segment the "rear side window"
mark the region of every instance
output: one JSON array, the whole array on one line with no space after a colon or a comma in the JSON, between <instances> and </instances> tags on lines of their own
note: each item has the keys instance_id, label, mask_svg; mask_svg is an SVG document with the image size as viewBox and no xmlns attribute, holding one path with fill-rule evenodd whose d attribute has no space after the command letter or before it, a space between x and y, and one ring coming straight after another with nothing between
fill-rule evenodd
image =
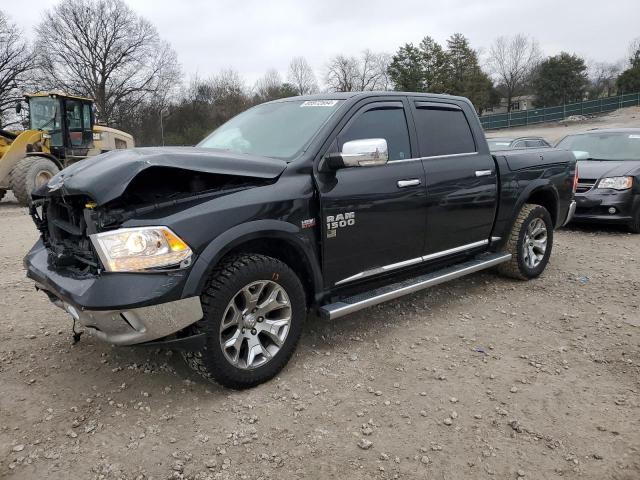
<instances>
[{"instance_id":1,"label":"rear side window","mask_svg":"<svg viewBox=\"0 0 640 480\"><path fill-rule=\"evenodd\" d=\"M472 153L476 151L475 143L468 123L463 111L459 109L451 109L435 107L423 107L418 104L416 106L415 120L421 157L467 153Z\"/></svg>"},{"instance_id":2,"label":"rear side window","mask_svg":"<svg viewBox=\"0 0 640 480\"><path fill-rule=\"evenodd\" d=\"M348 141L377 138L382 138L387 141L389 157L389 161L406 159L411 158L410 143L406 119L403 107L394 108L382 107L368 110L358 115L355 119L338 137L339 147L340 151L342 151L343 144Z\"/></svg>"}]
</instances>

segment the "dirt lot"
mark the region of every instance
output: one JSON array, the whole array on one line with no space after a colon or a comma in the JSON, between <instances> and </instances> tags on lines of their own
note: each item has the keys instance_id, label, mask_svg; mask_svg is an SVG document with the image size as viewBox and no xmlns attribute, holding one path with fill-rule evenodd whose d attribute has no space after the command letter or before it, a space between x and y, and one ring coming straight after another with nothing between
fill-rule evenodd
<instances>
[{"instance_id":1,"label":"dirt lot","mask_svg":"<svg viewBox=\"0 0 640 480\"><path fill-rule=\"evenodd\" d=\"M277 379L250 391L235 392L201 381L184 366L179 355L163 351L109 347L85 335L77 346L71 344L71 318L55 307L25 279L20 259L38 236L28 216L9 198L0 204L0 477L27 479L281 479L315 478L364 479L532 479L571 478L634 480L640 479L640 237L615 228L575 228L558 231L551 263L542 278L526 283L506 280L488 271L327 323L310 317L297 354Z\"/></svg>"}]
</instances>

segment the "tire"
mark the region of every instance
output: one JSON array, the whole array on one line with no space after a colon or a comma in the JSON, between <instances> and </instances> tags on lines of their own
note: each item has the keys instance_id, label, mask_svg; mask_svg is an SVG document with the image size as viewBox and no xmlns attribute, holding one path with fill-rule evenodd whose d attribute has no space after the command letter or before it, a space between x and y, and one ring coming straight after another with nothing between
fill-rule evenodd
<instances>
[{"instance_id":1,"label":"tire","mask_svg":"<svg viewBox=\"0 0 640 480\"><path fill-rule=\"evenodd\" d=\"M629 223L628 228L630 232L636 234L640 234L640 206L636 208L636 211L633 220Z\"/></svg>"},{"instance_id":2,"label":"tire","mask_svg":"<svg viewBox=\"0 0 640 480\"><path fill-rule=\"evenodd\" d=\"M201 297L204 314L203 319L188 329L190 334L204 333L206 337L205 347L197 351L184 351L183 356L190 368L209 380L234 389L242 389L256 386L276 376L290 359L298 343L307 311L305 293L299 278L286 264L274 258L256 254L242 254L227 257L213 271ZM277 296L269 305L276 306L267 313L265 297ZM247 295L254 295L258 302L247 302ZM278 287L285 293L275 293ZM288 326L279 326L284 324L289 317ZM273 340L277 336L280 347ZM253 350L260 352L252 357ZM263 317L259 316L261 311L266 312ZM256 338L260 343L260 348L256 344ZM266 334L273 329L276 333ZM223 348L223 341L227 347Z\"/></svg>"},{"instance_id":3,"label":"tire","mask_svg":"<svg viewBox=\"0 0 640 480\"><path fill-rule=\"evenodd\" d=\"M523 280L527 280L538 277L545 269L550 257L553 245L553 224L550 214L544 207L534 204L525 204L520 211L512 228L504 250L512 255L511 260L498 266L498 270L502 275L512 278ZM544 226L546 242L543 252L540 247L543 236L541 232L531 238L536 243L529 243L536 256L532 257L529 249L525 249L526 236L531 234L534 224L536 227L534 231L539 231L539 227Z\"/></svg>"},{"instance_id":4,"label":"tire","mask_svg":"<svg viewBox=\"0 0 640 480\"><path fill-rule=\"evenodd\" d=\"M12 170L11 175L11 188L16 198L21 205L29 205L31 198L31 192L60 171L57 166L53 161L43 157L33 156L31 157L26 157L18 161Z\"/></svg>"}]
</instances>

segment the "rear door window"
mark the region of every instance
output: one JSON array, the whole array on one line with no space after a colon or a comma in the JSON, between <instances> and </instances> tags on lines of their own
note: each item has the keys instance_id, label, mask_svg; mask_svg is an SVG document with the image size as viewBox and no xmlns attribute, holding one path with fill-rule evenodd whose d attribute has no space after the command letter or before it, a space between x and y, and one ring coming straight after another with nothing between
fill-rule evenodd
<instances>
[{"instance_id":1,"label":"rear door window","mask_svg":"<svg viewBox=\"0 0 640 480\"><path fill-rule=\"evenodd\" d=\"M411 158L411 150L406 118L402 102L386 102L378 105L374 104L366 107L364 111L360 112L338 137L338 145L341 152L344 143L354 140L381 138L387 141L389 161L406 159Z\"/></svg>"},{"instance_id":2,"label":"rear door window","mask_svg":"<svg viewBox=\"0 0 640 480\"><path fill-rule=\"evenodd\" d=\"M454 105L425 102L415 102L415 121L420 151L420 156L424 157L471 153L476 152L475 142L468 122L462 109Z\"/></svg>"}]
</instances>

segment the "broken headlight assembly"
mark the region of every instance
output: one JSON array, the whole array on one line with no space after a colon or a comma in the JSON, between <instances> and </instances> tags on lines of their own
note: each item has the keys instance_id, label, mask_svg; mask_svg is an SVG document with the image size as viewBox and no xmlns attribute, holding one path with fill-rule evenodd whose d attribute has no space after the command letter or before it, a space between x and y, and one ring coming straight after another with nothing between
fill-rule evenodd
<instances>
[{"instance_id":1,"label":"broken headlight assembly","mask_svg":"<svg viewBox=\"0 0 640 480\"><path fill-rule=\"evenodd\" d=\"M191 262L192 251L188 245L173 232L168 227L142 227L126 228L94 234L90 236L92 242L106 270L110 272L128 272L188 267Z\"/></svg>"}]
</instances>

